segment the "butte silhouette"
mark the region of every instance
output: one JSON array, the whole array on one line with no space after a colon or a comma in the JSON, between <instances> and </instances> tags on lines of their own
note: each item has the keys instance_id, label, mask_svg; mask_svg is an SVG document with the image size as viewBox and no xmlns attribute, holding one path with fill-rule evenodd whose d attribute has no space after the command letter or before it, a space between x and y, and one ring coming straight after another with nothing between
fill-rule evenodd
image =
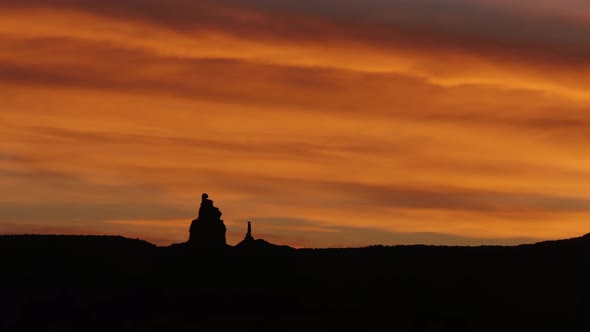
<instances>
[{"instance_id":1,"label":"butte silhouette","mask_svg":"<svg viewBox=\"0 0 590 332\"><path fill-rule=\"evenodd\" d=\"M192 221L189 231L190 234L188 244L193 247L210 248L223 248L227 246L226 239L226 226L221 218L222 214L219 208L215 207L212 200L209 199L208 193L203 193L201 203L198 214L198 218Z\"/></svg>"},{"instance_id":2,"label":"butte silhouette","mask_svg":"<svg viewBox=\"0 0 590 332\"><path fill-rule=\"evenodd\" d=\"M213 202L207 193L203 193L197 219L193 220L190 226L189 233L189 239L186 244L190 247L194 248L211 249L213 250L218 249L231 248L226 241L226 227L223 220L221 219L222 213L218 207L215 207ZM262 239L255 239L252 235L252 224L248 220L247 232L245 238L238 244L234 248L250 251L281 249L294 249L288 246L280 246L272 244Z\"/></svg>"}]
</instances>

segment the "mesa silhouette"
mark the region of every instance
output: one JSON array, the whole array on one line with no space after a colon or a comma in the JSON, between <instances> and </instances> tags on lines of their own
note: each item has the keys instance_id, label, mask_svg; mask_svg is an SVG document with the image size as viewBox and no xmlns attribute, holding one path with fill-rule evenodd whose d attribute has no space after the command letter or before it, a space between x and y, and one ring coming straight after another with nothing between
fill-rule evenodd
<instances>
[{"instance_id":1,"label":"mesa silhouette","mask_svg":"<svg viewBox=\"0 0 590 332\"><path fill-rule=\"evenodd\" d=\"M244 240L239 243L234 247L228 245L226 241L226 227L223 220L221 219L222 213L219 208L215 207L214 203L206 192L202 194L200 207L198 211L198 217L192 221L189 231L189 237L188 242L170 245L170 249L184 249L209 253L213 252L217 254L221 251L231 250L232 248L237 249L242 252L255 253L270 253L274 252L295 249L284 245L276 245L261 239L255 239L252 235L252 226L250 221L247 222L247 232Z\"/></svg>"},{"instance_id":2,"label":"mesa silhouette","mask_svg":"<svg viewBox=\"0 0 590 332\"><path fill-rule=\"evenodd\" d=\"M244 240L234 246L226 244L226 231L221 212L204 193L198 215L189 226L188 241L166 247L158 247L145 241L108 236L69 236L23 235L0 236L1 281L0 286L0 331L351 331L573 331L586 324L590 308L590 235L573 239L512 246L450 247L444 246L374 246L352 249L298 249L276 245L255 237L255 222L246 224Z\"/></svg>"}]
</instances>

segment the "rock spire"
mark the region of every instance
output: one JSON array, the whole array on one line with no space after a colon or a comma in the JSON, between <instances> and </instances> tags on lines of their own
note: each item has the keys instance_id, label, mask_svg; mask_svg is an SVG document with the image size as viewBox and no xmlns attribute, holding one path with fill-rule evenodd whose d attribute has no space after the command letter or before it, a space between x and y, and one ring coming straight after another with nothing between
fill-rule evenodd
<instances>
[{"instance_id":1,"label":"rock spire","mask_svg":"<svg viewBox=\"0 0 590 332\"><path fill-rule=\"evenodd\" d=\"M253 241L254 239L252 235L251 223L252 222L248 221L247 233L244 239L244 241Z\"/></svg>"}]
</instances>

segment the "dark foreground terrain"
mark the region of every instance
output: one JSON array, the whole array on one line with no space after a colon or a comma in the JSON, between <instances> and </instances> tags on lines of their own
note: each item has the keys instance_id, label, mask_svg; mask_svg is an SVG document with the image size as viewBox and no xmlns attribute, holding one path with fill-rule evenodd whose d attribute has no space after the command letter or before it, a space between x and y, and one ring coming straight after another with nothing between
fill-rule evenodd
<instances>
[{"instance_id":1,"label":"dark foreground terrain","mask_svg":"<svg viewBox=\"0 0 590 332\"><path fill-rule=\"evenodd\" d=\"M428 246L372 247L360 249L337 249L299 250L266 246L243 248L230 247L213 252L180 246L160 248L143 241L114 237L58 236L0 236L0 331L414 331L570 331L587 330L590 313L590 236L575 239L512 247L434 247Z\"/></svg>"}]
</instances>

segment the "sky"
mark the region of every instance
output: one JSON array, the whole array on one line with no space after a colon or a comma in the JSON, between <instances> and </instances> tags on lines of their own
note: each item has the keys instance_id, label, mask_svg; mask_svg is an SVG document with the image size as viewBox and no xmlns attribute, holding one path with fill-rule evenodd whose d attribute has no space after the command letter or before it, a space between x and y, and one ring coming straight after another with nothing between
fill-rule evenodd
<instances>
[{"instance_id":1,"label":"sky","mask_svg":"<svg viewBox=\"0 0 590 332\"><path fill-rule=\"evenodd\" d=\"M377 244L508 245L579 236L590 232L590 4L585 0L518 0L199 0L0 0L0 234L101 234L140 238L162 246L187 241L190 222L196 217L201 195L206 192L223 213L229 244L237 244L246 234L246 221L252 220L253 237L297 247L355 247Z\"/></svg>"}]
</instances>

